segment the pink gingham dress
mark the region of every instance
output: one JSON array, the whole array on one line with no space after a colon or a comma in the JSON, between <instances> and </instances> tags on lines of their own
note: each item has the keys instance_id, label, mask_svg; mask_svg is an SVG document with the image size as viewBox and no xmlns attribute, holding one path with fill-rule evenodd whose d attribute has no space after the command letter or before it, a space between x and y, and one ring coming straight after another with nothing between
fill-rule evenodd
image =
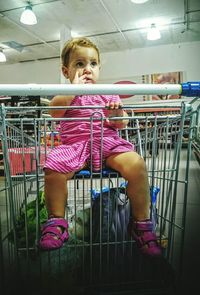
<instances>
[{"instance_id":1,"label":"pink gingham dress","mask_svg":"<svg viewBox=\"0 0 200 295\"><path fill-rule=\"evenodd\" d=\"M44 168L48 168L57 172L66 173L78 171L85 165L90 165L92 160L92 167L93 171L99 171L101 166L101 160L103 166L106 158L114 154L128 152L134 150L134 146L127 141L118 136L118 130L109 126L104 120L103 127L103 132L101 128L102 124L101 120L92 120L88 119L87 121L82 120L78 121L73 120L73 118L97 118L105 117L105 109L82 109L67 109L64 116L66 118L70 118L70 120L60 122L60 135L62 144L52 149L50 153L48 154ZM82 95L80 96L75 96L70 106L105 106L109 101L120 102L120 99L118 95Z\"/></svg>"}]
</instances>

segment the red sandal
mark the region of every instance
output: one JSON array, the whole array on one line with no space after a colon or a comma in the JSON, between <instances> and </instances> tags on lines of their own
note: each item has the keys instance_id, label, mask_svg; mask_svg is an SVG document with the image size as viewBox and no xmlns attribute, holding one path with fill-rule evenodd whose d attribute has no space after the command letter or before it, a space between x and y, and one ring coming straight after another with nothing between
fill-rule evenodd
<instances>
[{"instance_id":1,"label":"red sandal","mask_svg":"<svg viewBox=\"0 0 200 295\"><path fill-rule=\"evenodd\" d=\"M153 223L149 220L146 220L142 221L132 221L129 223L128 230L129 232L136 242L137 245L142 254L155 257L159 257L162 255L162 251L160 246L158 243L156 235L153 231Z\"/></svg>"},{"instance_id":2,"label":"red sandal","mask_svg":"<svg viewBox=\"0 0 200 295\"><path fill-rule=\"evenodd\" d=\"M50 218L43 226L42 224L41 232L42 230L41 237L39 243L39 248L42 250L54 250L59 248L63 246L64 242L68 240L69 236L68 231L68 223L65 219L61 218Z\"/></svg>"}]
</instances>

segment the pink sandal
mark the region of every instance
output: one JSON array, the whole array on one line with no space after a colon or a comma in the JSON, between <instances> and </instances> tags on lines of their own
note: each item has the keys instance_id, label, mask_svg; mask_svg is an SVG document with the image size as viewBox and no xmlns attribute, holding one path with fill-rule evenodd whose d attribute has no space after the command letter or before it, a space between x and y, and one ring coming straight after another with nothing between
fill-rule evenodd
<instances>
[{"instance_id":1,"label":"pink sandal","mask_svg":"<svg viewBox=\"0 0 200 295\"><path fill-rule=\"evenodd\" d=\"M65 219L61 218L50 218L43 226L42 224L41 232L42 230L41 237L39 243L39 248L43 250L52 250L57 249L63 246L64 242L68 240L69 236L68 231L68 223Z\"/></svg>"},{"instance_id":2,"label":"pink sandal","mask_svg":"<svg viewBox=\"0 0 200 295\"><path fill-rule=\"evenodd\" d=\"M142 254L155 257L159 257L162 255L162 251L160 246L158 243L156 235L153 231L153 223L149 220L145 220L143 221L132 221L129 223L128 230L136 242L137 245Z\"/></svg>"}]
</instances>

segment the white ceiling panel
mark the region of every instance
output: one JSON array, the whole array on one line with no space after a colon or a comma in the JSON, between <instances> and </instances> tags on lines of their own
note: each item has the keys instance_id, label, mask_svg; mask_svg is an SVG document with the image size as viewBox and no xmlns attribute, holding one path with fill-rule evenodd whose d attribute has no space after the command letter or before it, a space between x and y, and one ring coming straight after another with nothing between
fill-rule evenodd
<instances>
[{"instance_id":1,"label":"white ceiling panel","mask_svg":"<svg viewBox=\"0 0 200 295\"><path fill-rule=\"evenodd\" d=\"M6 64L10 64L32 60L40 60L46 58L59 58L60 52L60 35L61 29L65 26L74 34L90 37L99 47L102 52L121 51L129 49L140 48L159 45L198 41L200 40L200 0L150 0L144 4L138 5L131 2L131 0L32 0L31 2L38 21L37 25L29 26L19 23L20 16L28 2L24 0L0 0L0 47L6 55L7 59ZM148 41L146 38L147 30L153 22L159 27L161 34L161 39L154 41Z\"/></svg>"}]
</instances>

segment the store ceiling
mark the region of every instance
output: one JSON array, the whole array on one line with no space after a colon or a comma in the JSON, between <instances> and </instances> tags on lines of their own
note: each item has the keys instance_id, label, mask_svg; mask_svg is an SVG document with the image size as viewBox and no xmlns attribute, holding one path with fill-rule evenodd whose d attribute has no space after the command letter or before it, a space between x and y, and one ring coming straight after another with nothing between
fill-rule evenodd
<instances>
[{"instance_id":1,"label":"store ceiling","mask_svg":"<svg viewBox=\"0 0 200 295\"><path fill-rule=\"evenodd\" d=\"M101 52L110 52L168 44L172 44L186 42L200 41L200 0L150 0L144 4L138 5L131 2L131 0L32 0L33 9L37 17L38 23L32 26L22 25L19 20L22 12L28 1L20 0L0 0L0 45L7 57L7 64L55 58L59 58L60 50L60 33L66 26L72 33L90 37L98 46ZM161 32L161 39L156 41L148 41L146 38L147 29L152 23L157 24Z\"/></svg>"}]
</instances>

